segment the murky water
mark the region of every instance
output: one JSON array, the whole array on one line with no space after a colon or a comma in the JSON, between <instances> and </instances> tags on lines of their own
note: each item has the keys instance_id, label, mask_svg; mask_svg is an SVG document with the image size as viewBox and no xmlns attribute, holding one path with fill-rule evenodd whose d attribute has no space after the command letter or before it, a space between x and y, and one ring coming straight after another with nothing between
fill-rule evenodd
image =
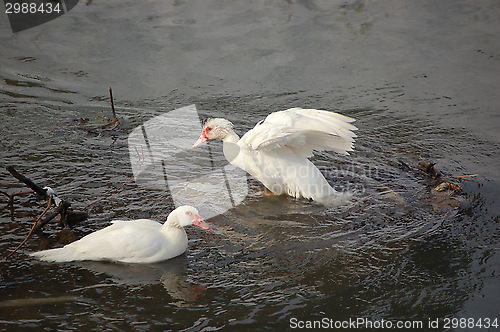
<instances>
[{"instance_id":1,"label":"murky water","mask_svg":"<svg viewBox=\"0 0 500 332\"><path fill-rule=\"evenodd\" d=\"M337 110L357 119L356 151L347 157L324 152L313 158L332 185L357 191L354 201L336 208L284 197L260 197L260 184L249 177L249 196L239 206L211 219L215 232L187 229L191 244L186 254L166 262L146 266L105 263L52 264L39 262L26 255L42 246L35 236L14 256L0 262L0 327L9 330L20 328L120 330L291 330L292 322L331 319L338 322L358 319L423 322L422 330L445 330L443 318L498 318L499 223L499 70L500 46L497 36L500 7L495 1L395 2L374 3L370 1L227 2L188 3L92 1L49 23L12 35L6 17L0 18L0 89L1 149L0 190L9 194L26 189L4 169L10 164L42 185L49 185L78 209L113 192L132 176L126 135L152 117L194 103L203 117L222 116L232 121L240 135L271 112L297 106ZM160 190L146 190L131 181L116 193L91 207L89 220L74 226L77 237L106 226L113 218L165 218L173 208L171 196ZM22 241L44 206L30 196L16 198L13 213L2 195L0 215L0 244L3 258ZM428 178L415 170L420 159L433 160L446 177L475 174L479 176L457 181L465 191L450 205L433 195ZM98 114L110 116L108 87L112 85L118 114L122 122L118 130L104 131L90 125L104 121ZM62 229L53 222L46 233L55 240ZM441 319L439 328L429 328L429 320ZM222 146L216 142L210 145L215 157Z\"/></svg>"}]
</instances>

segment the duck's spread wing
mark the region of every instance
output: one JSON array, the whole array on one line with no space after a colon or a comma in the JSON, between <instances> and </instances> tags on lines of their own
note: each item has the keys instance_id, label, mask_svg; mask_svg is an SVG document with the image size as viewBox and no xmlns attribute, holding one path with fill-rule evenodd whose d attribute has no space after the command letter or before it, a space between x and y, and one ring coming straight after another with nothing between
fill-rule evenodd
<instances>
[{"instance_id":1,"label":"duck's spread wing","mask_svg":"<svg viewBox=\"0 0 500 332\"><path fill-rule=\"evenodd\" d=\"M329 150L348 155L348 151L352 151L354 138L357 136L352 132L358 129L350 123L356 120L351 118L337 113L313 109L292 108L287 110L273 113L268 115L266 119L258 124L251 130L242 137L242 143L251 149L267 151L275 149L288 148L292 150L299 155L306 157L311 157L313 150Z\"/></svg>"}]
</instances>

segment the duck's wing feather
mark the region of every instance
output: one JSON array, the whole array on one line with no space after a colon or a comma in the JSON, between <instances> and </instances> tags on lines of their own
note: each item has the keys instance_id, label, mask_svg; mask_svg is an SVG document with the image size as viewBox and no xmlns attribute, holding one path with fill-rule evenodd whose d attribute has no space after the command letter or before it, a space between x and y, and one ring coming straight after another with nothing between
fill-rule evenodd
<instances>
[{"instance_id":1,"label":"duck's wing feather","mask_svg":"<svg viewBox=\"0 0 500 332\"><path fill-rule=\"evenodd\" d=\"M162 236L159 231L161 224L151 220L143 219L145 220L123 221L116 221L110 226L100 231L90 234L86 237L74 243L78 251L90 253L97 256L102 255L103 258L114 260L121 260L123 257L132 258L148 257L158 250L162 241Z\"/></svg>"},{"instance_id":2,"label":"duck's wing feather","mask_svg":"<svg viewBox=\"0 0 500 332\"><path fill-rule=\"evenodd\" d=\"M298 155L306 157L311 157L313 150L329 150L337 152L341 154L346 154L353 149L353 142L356 135L353 131L358 129L350 123L355 121L354 119L337 113L313 109L292 108L284 111L275 112L267 116L267 118L259 123L242 137L241 143L252 149L266 151L287 147L294 151Z\"/></svg>"}]
</instances>

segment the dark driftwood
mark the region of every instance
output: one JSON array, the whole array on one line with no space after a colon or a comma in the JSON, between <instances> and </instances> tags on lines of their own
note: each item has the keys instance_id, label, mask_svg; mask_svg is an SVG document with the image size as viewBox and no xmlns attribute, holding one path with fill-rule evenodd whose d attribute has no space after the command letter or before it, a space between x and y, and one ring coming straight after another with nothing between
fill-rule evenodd
<instances>
[{"instance_id":1,"label":"dark driftwood","mask_svg":"<svg viewBox=\"0 0 500 332\"><path fill-rule=\"evenodd\" d=\"M7 256L7 258L11 256L21 247L26 243L34 232L43 238L43 235L40 230L48 223L57 216L60 215L60 222L64 227L63 232L66 231L72 233L69 227L69 224L76 223L84 220L88 218L88 214L84 212L72 211L71 208L71 203L57 198L57 205L51 205L55 200L55 196L50 195L47 189L41 187L25 176L16 171L13 166L8 166L7 169L15 178L24 183L29 187L40 197L48 201L48 206L43 212L35 221L35 223L23 242ZM14 194L10 195L3 193L10 197L10 203L13 210L13 200ZM50 213L47 213L51 206L55 206L55 210Z\"/></svg>"},{"instance_id":2,"label":"dark driftwood","mask_svg":"<svg viewBox=\"0 0 500 332\"><path fill-rule=\"evenodd\" d=\"M15 178L24 183L39 195L43 198L47 198L47 191L33 182L33 181L21 174L16 171L13 166L7 166L6 168Z\"/></svg>"},{"instance_id":3,"label":"dark driftwood","mask_svg":"<svg viewBox=\"0 0 500 332\"><path fill-rule=\"evenodd\" d=\"M37 233L44 226L59 214L61 215L61 222L64 226L65 228L69 227L67 223L67 216L69 211L68 210L71 204L65 201L62 201L59 205L54 211L49 214L46 215L44 219L39 221L33 230L33 232Z\"/></svg>"},{"instance_id":4,"label":"dark driftwood","mask_svg":"<svg viewBox=\"0 0 500 332\"><path fill-rule=\"evenodd\" d=\"M110 95L110 99L112 111L113 116L114 120L114 122L118 124L120 122L116 115L114 104L113 96L112 92L112 88L110 86L109 91Z\"/></svg>"},{"instance_id":5,"label":"dark driftwood","mask_svg":"<svg viewBox=\"0 0 500 332\"><path fill-rule=\"evenodd\" d=\"M61 217L60 222L65 228L69 228L69 224L87 219L88 215L83 212L71 211L71 203L64 200L61 200L54 211L44 216L44 218L38 222L33 231L35 233L41 230L41 228L49 222L58 215L62 216ZM49 199L50 196L47 194L47 190L41 187L25 176L16 171L13 166L6 166L7 169L15 178L24 183L34 191L38 195L44 199Z\"/></svg>"}]
</instances>

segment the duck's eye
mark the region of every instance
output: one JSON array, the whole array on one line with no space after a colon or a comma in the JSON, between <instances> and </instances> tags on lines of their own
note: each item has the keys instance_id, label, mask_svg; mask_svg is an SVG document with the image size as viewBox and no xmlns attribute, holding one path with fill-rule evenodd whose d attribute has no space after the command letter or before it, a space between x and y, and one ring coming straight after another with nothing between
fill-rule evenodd
<instances>
[{"instance_id":1,"label":"duck's eye","mask_svg":"<svg viewBox=\"0 0 500 332\"><path fill-rule=\"evenodd\" d=\"M208 132L212 130L212 127L207 127L206 129Z\"/></svg>"},{"instance_id":2,"label":"duck's eye","mask_svg":"<svg viewBox=\"0 0 500 332\"><path fill-rule=\"evenodd\" d=\"M192 214L192 212L191 211L187 211L185 214L188 216L191 216Z\"/></svg>"}]
</instances>

